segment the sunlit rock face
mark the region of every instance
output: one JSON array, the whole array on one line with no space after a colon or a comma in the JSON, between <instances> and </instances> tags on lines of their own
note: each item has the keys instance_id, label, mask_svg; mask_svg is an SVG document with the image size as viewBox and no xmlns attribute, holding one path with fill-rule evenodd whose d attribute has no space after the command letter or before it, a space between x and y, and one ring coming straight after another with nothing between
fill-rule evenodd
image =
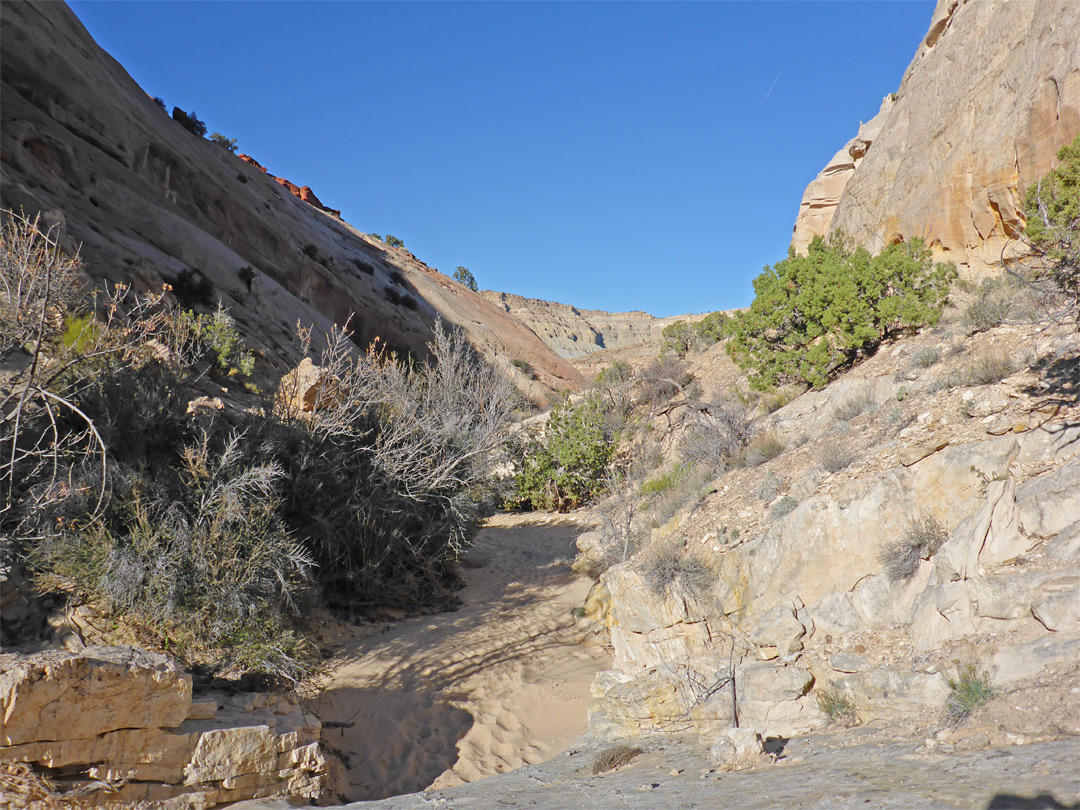
<instances>
[{"instance_id":1,"label":"sunlit rock face","mask_svg":"<svg viewBox=\"0 0 1080 810\"><path fill-rule=\"evenodd\" d=\"M972 0L939 0L928 33L902 79L894 104L889 98L871 125L880 128L869 138L858 135L870 145L860 159L844 148L808 188L796 223L792 246L803 252L811 237L839 229L874 252L893 242L924 237L940 259L956 262L963 276L977 278L991 273L1023 225L1020 210L1025 190L1055 166L1055 153L1080 132L1080 14L1073 0L1048 0L1037 2L976 2Z\"/></svg>"},{"instance_id":2,"label":"sunlit rock face","mask_svg":"<svg viewBox=\"0 0 1080 810\"><path fill-rule=\"evenodd\" d=\"M365 347L377 336L384 346L419 357L425 356L435 320L462 327L481 354L506 369L529 397L543 403L553 392L580 389L580 374L512 316L423 263L403 248L394 248L349 226L310 189L276 177L253 156L241 156L193 134L168 116L116 61L99 48L72 12L62 2L5 6L1 54L3 104L0 108L0 201L3 207L46 216L67 250L80 249L87 275L96 283L127 283L143 291L171 284L181 306L213 307L219 300L230 309L245 340L258 352L257 374L271 382L300 361L296 324L312 327L316 343L334 325L348 325L358 346ZM528 362L532 375L513 374L512 360Z\"/></svg>"},{"instance_id":3,"label":"sunlit rock face","mask_svg":"<svg viewBox=\"0 0 1080 810\"><path fill-rule=\"evenodd\" d=\"M680 318L674 317L658 318L642 311L612 313L599 310L587 310L560 303L524 297L508 293L484 290L482 296L529 327L537 336L563 358L572 359L603 349L619 349L660 338L664 328ZM695 320L694 316L680 316L687 320Z\"/></svg>"}]
</instances>

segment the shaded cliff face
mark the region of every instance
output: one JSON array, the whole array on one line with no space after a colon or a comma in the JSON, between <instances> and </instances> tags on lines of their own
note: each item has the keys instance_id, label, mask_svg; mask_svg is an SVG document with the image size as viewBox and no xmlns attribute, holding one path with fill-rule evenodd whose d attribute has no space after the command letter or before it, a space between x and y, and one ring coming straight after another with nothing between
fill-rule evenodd
<instances>
[{"instance_id":1,"label":"shaded cliff face","mask_svg":"<svg viewBox=\"0 0 1080 810\"><path fill-rule=\"evenodd\" d=\"M128 282L143 290L172 284L183 304L220 300L230 309L247 341L261 351L263 373L279 373L300 359L294 335L298 321L321 335L333 325L349 323L360 346L378 337L390 347L423 356L436 318L461 326L484 356L511 372L528 395L542 403L552 391L578 389L580 375L512 316L401 250L389 247L342 222L310 193L308 202L269 175L266 170L192 134L170 119L112 58L99 48L71 11L61 3L4 4L2 35L2 112L0 206L45 214L47 221L62 224L67 247L80 246L85 269L95 282ZM527 361L535 372L531 379L511 368L512 359Z\"/></svg>"},{"instance_id":2,"label":"shaded cliff face","mask_svg":"<svg viewBox=\"0 0 1080 810\"><path fill-rule=\"evenodd\" d=\"M692 315L658 318L641 311L611 313L604 311L580 309L569 305L505 293L485 290L479 294L529 327L538 337L563 358L574 359L599 350L624 348L660 338L663 329L677 320L697 321L701 316Z\"/></svg>"},{"instance_id":3,"label":"shaded cliff face","mask_svg":"<svg viewBox=\"0 0 1080 810\"><path fill-rule=\"evenodd\" d=\"M848 172L844 183L820 196L839 196L833 214L813 220L800 215L793 243L798 250L814 235L838 228L874 252L895 241L925 237L940 259L956 262L963 276L978 278L1000 263L1002 250L1023 226L1020 210L1025 190L1053 168L1056 151L1080 132L1080 7L1072 0L1018 0L1014 2L978 2L974 0L939 0L929 31L904 76L896 99L864 157ZM835 160L806 191L824 184Z\"/></svg>"}]
</instances>

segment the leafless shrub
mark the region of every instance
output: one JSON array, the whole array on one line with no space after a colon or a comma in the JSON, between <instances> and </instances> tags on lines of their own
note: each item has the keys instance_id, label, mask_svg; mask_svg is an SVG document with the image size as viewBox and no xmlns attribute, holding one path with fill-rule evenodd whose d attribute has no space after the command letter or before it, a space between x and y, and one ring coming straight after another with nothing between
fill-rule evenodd
<instances>
[{"instance_id":1,"label":"leafless shrub","mask_svg":"<svg viewBox=\"0 0 1080 810\"><path fill-rule=\"evenodd\" d=\"M631 762L642 753L643 749L622 744L617 744L606 748L599 752L594 759L591 768L593 775L597 775L615 770Z\"/></svg>"},{"instance_id":2,"label":"leafless shrub","mask_svg":"<svg viewBox=\"0 0 1080 810\"><path fill-rule=\"evenodd\" d=\"M928 511L924 510L916 517L909 519L901 538L885 546L879 556L888 577L893 581L907 581L917 572L921 560L928 559L933 556L947 539L948 535L941 523Z\"/></svg>"},{"instance_id":3,"label":"leafless shrub","mask_svg":"<svg viewBox=\"0 0 1080 810\"><path fill-rule=\"evenodd\" d=\"M693 379L684 361L673 355L661 355L640 371L638 377L641 397L645 402L652 403L665 402L682 393Z\"/></svg>"},{"instance_id":4,"label":"leafless shrub","mask_svg":"<svg viewBox=\"0 0 1080 810\"><path fill-rule=\"evenodd\" d=\"M60 248L53 229L43 230L39 216L31 219L9 211L4 213L0 242L0 369L0 461L0 521L29 486L47 475L53 484L74 458L95 457L104 477L107 448L99 428L80 405L80 395L96 386L105 377L145 363L156 350L180 358L186 348L178 338L167 345L157 338L166 338L172 315L161 305L164 294L129 298L125 286L99 292L94 309L79 312L87 297L80 288L78 256L68 257Z\"/></svg>"},{"instance_id":5,"label":"leafless shrub","mask_svg":"<svg viewBox=\"0 0 1080 810\"><path fill-rule=\"evenodd\" d=\"M612 471L607 474L605 488L610 495L595 507L600 519L600 542L597 554L589 573L596 578L613 565L629 560L641 545L643 528L640 524L641 499L639 478L625 471Z\"/></svg>"},{"instance_id":6,"label":"leafless shrub","mask_svg":"<svg viewBox=\"0 0 1080 810\"><path fill-rule=\"evenodd\" d=\"M689 424L680 441L680 451L686 461L701 464L713 471L721 472L727 469L731 461L748 443L752 434L752 420L749 408L737 400L730 399L726 400L716 399L707 406L692 410L689 419Z\"/></svg>"}]
</instances>

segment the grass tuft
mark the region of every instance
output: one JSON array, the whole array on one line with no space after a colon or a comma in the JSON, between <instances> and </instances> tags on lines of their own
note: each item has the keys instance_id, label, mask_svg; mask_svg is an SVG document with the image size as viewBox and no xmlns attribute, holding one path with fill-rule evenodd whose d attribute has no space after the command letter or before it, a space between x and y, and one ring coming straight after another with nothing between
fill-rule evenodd
<instances>
[{"instance_id":1,"label":"grass tuft","mask_svg":"<svg viewBox=\"0 0 1080 810\"><path fill-rule=\"evenodd\" d=\"M991 700L997 694L991 683L989 672L970 661L964 662L956 661L957 671L956 677L948 679L948 684L950 691L946 701L946 721L952 725L958 725L968 719L973 712Z\"/></svg>"},{"instance_id":2,"label":"grass tuft","mask_svg":"<svg viewBox=\"0 0 1080 810\"><path fill-rule=\"evenodd\" d=\"M819 708L828 718L830 723L850 727L857 724L856 707L854 701L843 693L835 686L830 686L814 693Z\"/></svg>"},{"instance_id":3,"label":"grass tuft","mask_svg":"<svg viewBox=\"0 0 1080 810\"><path fill-rule=\"evenodd\" d=\"M594 775L610 772L630 763L643 752L643 749L623 744L617 744L604 749L597 754L593 761L591 770Z\"/></svg>"},{"instance_id":4,"label":"grass tuft","mask_svg":"<svg viewBox=\"0 0 1080 810\"><path fill-rule=\"evenodd\" d=\"M921 560L928 559L935 554L948 537L948 533L939 521L929 512L924 510L915 518L910 519L901 538L885 546L879 557L890 580L895 581L907 581L917 572Z\"/></svg>"}]
</instances>

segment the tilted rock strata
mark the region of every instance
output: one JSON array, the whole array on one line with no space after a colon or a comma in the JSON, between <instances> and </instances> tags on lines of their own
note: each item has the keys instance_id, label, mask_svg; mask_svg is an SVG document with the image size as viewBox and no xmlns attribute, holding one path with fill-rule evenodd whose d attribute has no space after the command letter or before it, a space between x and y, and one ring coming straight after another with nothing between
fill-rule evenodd
<instances>
[{"instance_id":1,"label":"tilted rock strata","mask_svg":"<svg viewBox=\"0 0 1080 810\"><path fill-rule=\"evenodd\" d=\"M513 376L532 398L544 402L552 391L578 390L581 376L510 315L399 249L391 248L327 214L309 188L286 188L250 157L242 158L190 133L166 115L113 59L100 49L68 8L59 3L26 3L5 7L0 54L3 98L0 138L0 205L46 215L60 227L61 243L73 250L80 245L86 271L95 283L127 283L144 292L168 282L182 292L178 277L204 279L212 285L212 297L228 306L246 340L261 351L256 373L273 381L300 361L295 325L313 326L316 343L334 324L348 324L361 347L378 337L386 347L424 357L435 319L463 328L482 354L510 372L512 359L530 363L534 377Z\"/></svg>"},{"instance_id":2,"label":"tilted rock strata","mask_svg":"<svg viewBox=\"0 0 1080 810\"><path fill-rule=\"evenodd\" d=\"M660 338L664 328L677 320L697 321L701 316L692 315L658 318L641 311L618 313L581 309L569 305L500 292L484 290L480 294L487 300L493 303L525 324L542 340L563 358L572 359L600 350L624 348Z\"/></svg>"},{"instance_id":3,"label":"tilted rock strata","mask_svg":"<svg viewBox=\"0 0 1080 810\"><path fill-rule=\"evenodd\" d=\"M1023 226L1021 208L1024 191L1054 167L1055 153L1080 132L1080 8L1071 0L1041 0L1037 2L978 2L974 0L939 0L927 35L902 79L896 100L867 153L847 180L827 228L840 230L874 252L894 242L923 236L941 259L955 262L967 277L980 277L1000 263L1002 251ZM823 216L818 223L806 220L796 227L797 248L826 224Z\"/></svg>"},{"instance_id":4,"label":"tilted rock strata","mask_svg":"<svg viewBox=\"0 0 1080 810\"><path fill-rule=\"evenodd\" d=\"M316 717L303 711L293 697L261 693L232 695L213 693L192 700L191 678L165 656L127 647L88 647L77 653L55 650L29 656L0 655L0 708L4 721L2 756L6 761L27 762L77 775L63 779L66 787L90 790L81 800L86 805L148 803L161 808L209 807L221 803L273 795L315 799L322 793L327 764L319 747L320 725Z\"/></svg>"}]
</instances>

